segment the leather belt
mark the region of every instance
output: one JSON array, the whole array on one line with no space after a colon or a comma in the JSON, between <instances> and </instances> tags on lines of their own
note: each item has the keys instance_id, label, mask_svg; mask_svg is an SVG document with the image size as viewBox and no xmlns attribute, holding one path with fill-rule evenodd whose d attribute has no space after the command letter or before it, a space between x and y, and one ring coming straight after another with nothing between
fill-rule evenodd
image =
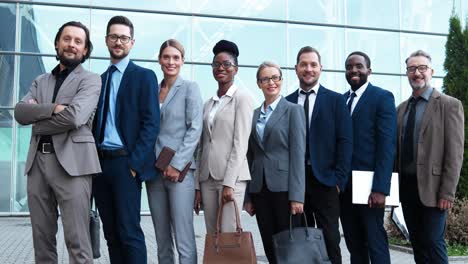
<instances>
[{"instance_id":1,"label":"leather belt","mask_svg":"<svg viewBox=\"0 0 468 264\"><path fill-rule=\"evenodd\" d=\"M38 146L37 150L44 154L56 153L55 152L55 151L52 143L39 143Z\"/></svg>"},{"instance_id":2,"label":"leather belt","mask_svg":"<svg viewBox=\"0 0 468 264\"><path fill-rule=\"evenodd\" d=\"M98 154L99 158L104 159L113 159L118 157L127 156L128 154L128 152L124 149L116 149L114 150L98 150Z\"/></svg>"}]
</instances>

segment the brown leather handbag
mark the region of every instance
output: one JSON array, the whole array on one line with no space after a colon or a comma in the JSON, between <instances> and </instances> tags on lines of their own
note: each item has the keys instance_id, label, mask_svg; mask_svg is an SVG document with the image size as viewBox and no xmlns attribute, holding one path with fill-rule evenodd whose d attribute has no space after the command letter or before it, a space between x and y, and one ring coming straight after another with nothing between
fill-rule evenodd
<instances>
[{"instance_id":1,"label":"brown leather handbag","mask_svg":"<svg viewBox=\"0 0 468 264\"><path fill-rule=\"evenodd\" d=\"M255 249L251 232L244 232L240 223L240 218L237 205L235 201L231 201L234 203L236 218L236 232L227 232L221 233L220 229L222 218L221 218L224 202L218 210L216 233L212 234L206 234L205 241L205 245L203 261L204 264L250 264L257 263Z\"/></svg>"}]
</instances>

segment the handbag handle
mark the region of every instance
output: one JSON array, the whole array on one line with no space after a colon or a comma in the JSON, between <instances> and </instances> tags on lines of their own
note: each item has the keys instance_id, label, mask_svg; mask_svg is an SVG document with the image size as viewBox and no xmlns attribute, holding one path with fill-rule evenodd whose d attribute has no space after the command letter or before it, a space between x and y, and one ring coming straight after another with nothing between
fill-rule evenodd
<instances>
[{"instance_id":1,"label":"handbag handle","mask_svg":"<svg viewBox=\"0 0 468 264\"><path fill-rule=\"evenodd\" d=\"M306 239L309 240L310 238L310 234L309 234L307 218L305 212L302 213L304 220L305 225L304 229L306 234ZM290 240L293 240L292 231L292 216L293 216L290 212L290 217L289 232L289 236Z\"/></svg>"},{"instance_id":2,"label":"handbag handle","mask_svg":"<svg viewBox=\"0 0 468 264\"><path fill-rule=\"evenodd\" d=\"M216 227L216 234L220 233L221 229L222 218L222 214L223 208L226 203L222 202L222 203L218 210L217 220ZM231 200L234 204L235 211L236 225L236 230L239 234L240 233L242 232L242 228L240 222L240 218L238 209L237 204L235 200Z\"/></svg>"}]
</instances>

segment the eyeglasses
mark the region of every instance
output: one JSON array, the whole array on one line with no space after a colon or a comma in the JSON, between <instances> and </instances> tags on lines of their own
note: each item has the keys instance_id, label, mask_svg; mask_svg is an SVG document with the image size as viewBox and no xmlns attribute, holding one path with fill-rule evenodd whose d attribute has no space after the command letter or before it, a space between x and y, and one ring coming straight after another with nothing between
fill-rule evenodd
<instances>
[{"instance_id":1,"label":"eyeglasses","mask_svg":"<svg viewBox=\"0 0 468 264\"><path fill-rule=\"evenodd\" d=\"M117 42L118 39L120 39L120 41L122 44L126 44L129 43L132 38L128 36L124 35L118 36L120 35L111 34L113 35L108 35L106 36L108 40L110 40L112 42Z\"/></svg>"},{"instance_id":2,"label":"eyeglasses","mask_svg":"<svg viewBox=\"0 0 468 264\"><path fill-rule=\"evenodd\" d=\"M407 73L409 73L414 74L416 71L417 70L421 73L423 73L427 71L430 67L427 65L418 65L420 66L415 66L407 67L406 70L407 68Z\"/></svg>"},{"instance_id":3,"label":"eyeglasses","mask_svg":"<svg viewBox=\"0 0 468 264\"><path fill-rule=\"evenodd\" d=\"M274 75L270 77L266 77L260 78L259 77L258 82L262 84L269 83L271 79L274 83L278 82L282 80L282 76Z\"/></svg>"},{"instance_id":4,"label":"eyeglasses","mask_svg":"<svg viewBox=\"0 0 468 264\"><path fill-rule=\"evenodd\" d=\"M231 67L235 67L237 66L229 61L223 61L222 63L216 62L214 62L211 64L212 68L220 68L218 67L223 66L224 69L227 69Z\"/></svg>"}]
</instances>

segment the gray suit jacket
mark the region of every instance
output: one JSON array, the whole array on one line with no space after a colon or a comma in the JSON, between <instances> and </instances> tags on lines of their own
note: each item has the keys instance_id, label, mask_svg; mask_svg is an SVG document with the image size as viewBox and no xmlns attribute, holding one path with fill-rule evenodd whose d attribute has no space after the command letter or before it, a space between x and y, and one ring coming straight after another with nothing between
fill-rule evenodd
<instances>
[{"instance_id":1,"label":"gray suit jacket","mask_svg":"<svg viewBox=\"0 0 468 264\"><path fill-rule=\"evenodd\" d=\"M160 131L155 146L156 159L158 157L163 147L168 146L177 152L171 161L170 165L180 171L185 167L188 162L192 161L191 168L195 169L194 154L196 148L202 131L202 110L203 102L198 85L194 82L184 80L179 76L171 88L161 107L160 114Z\"/></svg>"},{"instance_id":2,"label":"gray suit jacket","mask_svg":"<svg viewBox=\"0 0 468 264\"><path fill-rule=\"evenodd\" d=\"M252 178L249 184L249 193L257 193L261 191L263 184L263 178L268 189L273 192L288 192L289 200L291 201L304 202L305 188L305 164L306 128L304 111L302 106L288 102L285 98L281 98L277 106L269 118L264 130L263 141L260 139L256 130L256 124L260 114L260 107L255 110L252 122L252 128L249 141L249 147L248 156L251 174Z\"/></svg>"},{"instance_id":3,"label":"gray suit jacket","mask_svg":"<svg viewBox=\"0 0 468 264\"><path fill-rule=\"evenodd\" d=\"M417 155L416 159L417 171L418 189L421 201L425 206L432 207L436 207L439 199L454 200L463 160L464 142L464 112L462 104L458 99L442 94L434 89L422 118L419 134L419 140L417 144ZM403 133L403 118L408 104L408 100L399 105L397 109L398 123L398 135L397 168L400 172L401 164L401 148Z\"/></svg>"},{"instance_id":4,"label":"gray suit jacket","mask_svg":"<svg viewBox=\"0 0 468 264\"><path fill-rule=\"evenodd\" d=\"M230 97L226 98L226 102L219 108L214 117L213 127L210 129L209 120L209 112L214 103L212 99L205 103L203 113L203 129L199 146L197 159L198 163L196 173L196 189L199 189L200 182L206 181L210 176L216 180L222 181L222 185L234 188L236 181L245 181L250 180L250 175L246 155L248 147L248 141L250 133L253 110L253 102L251 97L243 91L239 89Z\"/></svg>"},{"instance_id":5,"label":"gray suit jacket","mask_svg":"<svg viewBox=\"0 0 468 264\"><path fill-rule=\"evenodd\" d=\"M31 169L37 150L39 140L41 135L51 135L54 147L58 161L68 174L75 176L93 174L101 172L99 161L91 129L93 119L99 97L101 86L101 79L99 75L87 71L79 64L64 81L57 95L55 103L51 103L56 79L51 73L42 74L34 80L29 91L25 96L15 107L14 113L16 121L23 125L32 124L32 132L30 145L25 168L25 175ZM68 105L64 110L57 114L52 114L56 104L63 104ZM38 104L31 104L27 103L29 99L35 99Z\"/></svg>"}]
</instances>

